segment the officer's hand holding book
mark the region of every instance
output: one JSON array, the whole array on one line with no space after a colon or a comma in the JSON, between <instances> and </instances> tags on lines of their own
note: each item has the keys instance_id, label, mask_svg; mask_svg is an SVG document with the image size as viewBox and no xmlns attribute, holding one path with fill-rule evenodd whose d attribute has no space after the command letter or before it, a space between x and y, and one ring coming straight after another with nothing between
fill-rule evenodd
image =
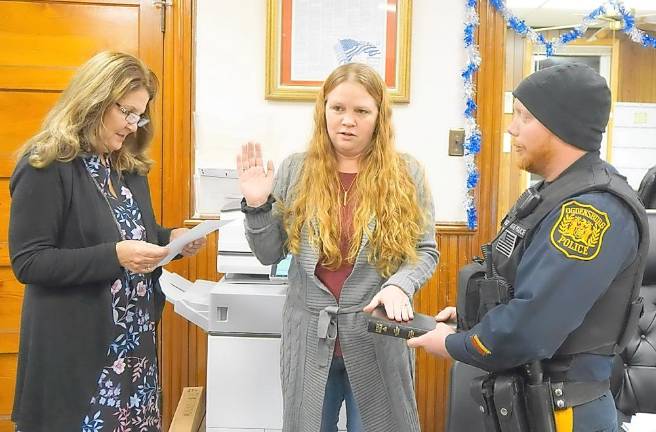
<instances>
[{"instance_id":1,"label":"officer's hand holding book","mask_svg":"<svg viewBox=\"0 0 656 432\"><path fill-rule=\"evenodd\" d=\"M451 358L446 348L445 343L446 337L456 332L453 324L456 320L456 307L447 307L434 316L437 323L435 329L421 336L407 340L408 346L412 348L422 347L430 354L446 358Z\"/></svg>"},{"instance_id":2,"label":"officer's hand holding book","mask_svg":"<svg viewBox=\"0 0 656 432\"><path fill-rule=\"evenodd\" d=\"M456 307L452 306L446 307L435 316L435 320L438 322L443 322L449 324L454 327L457 321L457 316Z\"/></svg>"}]
</instances>

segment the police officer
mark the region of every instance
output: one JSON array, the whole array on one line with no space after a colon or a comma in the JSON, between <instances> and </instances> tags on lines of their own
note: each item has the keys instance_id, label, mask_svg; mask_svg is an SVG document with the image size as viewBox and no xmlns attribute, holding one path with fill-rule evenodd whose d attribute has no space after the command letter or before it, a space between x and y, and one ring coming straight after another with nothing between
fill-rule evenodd
<instances>
[{"instance_id":1,"label":"police officer","mask_svg":"<svg viewBox=\"0 0 656 432\"><path fill-rule=\"evenodd\" d=\"M613 167L600 159L599 150L610 112L611 96L605 80L591 68L580 64L562 64L536 72L522 81L513 93L515 97L513 119L507 131L514 137L514 147L520 168L545 178L521 197L505 218L500 231L489 248L494 271L510 285L512 294L510 300L491 309L469 330L456 332L441 322L429 334L407 341L411 347L423 347L431 354L460 361L493 372L505 371L540 360L546 376L551 382L555 423L558 431L618 431L613 397L608 389L613 354L619 350L624 329L637 320L641 306L636 294L641 281L648 244L646 215L633 191ZM437 314L437 322L456 319L455 308L449 307Z\"/></svg>"}]
</instances>

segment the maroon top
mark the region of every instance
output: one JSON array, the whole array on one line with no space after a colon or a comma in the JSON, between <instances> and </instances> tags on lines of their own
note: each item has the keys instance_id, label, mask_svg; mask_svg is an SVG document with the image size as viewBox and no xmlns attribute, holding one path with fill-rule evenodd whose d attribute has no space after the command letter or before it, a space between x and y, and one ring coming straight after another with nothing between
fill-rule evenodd
<instances>
[{"instance_id":1,"label":"maroon top","mask_svg":"<svg viewBox=\"0 0 656 432\"><path fill-rule=\"evenodd\" d=\"M340 190L338 206L340 211L342 228L341 230L340 247L341 254L343 258L342 264L335 270L328 269L323 266L320 259L315 269L315 274L320 281L329 289L339 304L340 294L345 281L351 273L354 265L346 260L353 234L353 214L355 206L355 200L351 197L355 195L351 189L357 173L339 173L339 174L342 189ZM334 355L338 357L342 355L338 338L336 342ZM343 204L344 191L348 191L345 207Z\"/></svg>"}]
</instances>

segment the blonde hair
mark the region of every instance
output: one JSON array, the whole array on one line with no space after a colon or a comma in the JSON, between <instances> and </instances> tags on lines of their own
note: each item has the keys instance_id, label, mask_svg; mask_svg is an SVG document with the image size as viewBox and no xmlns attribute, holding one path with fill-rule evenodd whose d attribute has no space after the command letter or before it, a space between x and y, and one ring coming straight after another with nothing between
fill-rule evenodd
<instances>
[{"instance_id":1,"label":"blonde hair","mask_svg":"<svg viewBox=\"0 0 656 432\"><path fill-rule=\"evenodd\" d=\"M417 189L408 171L405 160L394 148L394 136L391 121L391 108L385 84L375 70L364 64L352 63L337 67L323 83L316 100L314 116L314 129L300 177L295 187L295 199L291 204L282 203L284 223L288 236L288 249L295 254L299 253L303 225L309 221L307 228L310 244L319 250L323 265L330 269L337 269L345 259L353 264L359 252L362 235L366 234L370 240L369 263L376 266L378 272L384 277L390 277L405 261L416 262L417 258L416 245L426 227L426 214L418 200ZM361 84L377 103L378 116L370 145L365 149L353 187L358 204L353 216L353 234L347 257L342 257L339 246L341 229L338 193L340 186L336 155L328 134L325 113L326 99L329 93L340 84L347 81ZM372 233L368 225L372 217L376 217L376 226Z\"/></svg>"},{"instance_id":2,"label":"blonde hair","mask_svg":"<svg viewBox=\"0 0 656 432\"><path fill-rule=\"evenodd\" d=\"M149 100L144 115L150 119L150 103L157 93L158 83L156 76L142 61L129 54L114 52L100 52L81 66L55 105L47 115L39 132L26 142L18 151L18 159L27 156L31 165L41 169L55 161L69 162L82 153L90 153L98 150L93 146L98 145L103 127L103 115L119 100L129 92L143 88L148 92ZM121 149L111 153L112 162L118 171L137 172L142 175L148 172L153 161L145 154L153 134L152 121L126 138Z\"/></svg>"}]
</instances>

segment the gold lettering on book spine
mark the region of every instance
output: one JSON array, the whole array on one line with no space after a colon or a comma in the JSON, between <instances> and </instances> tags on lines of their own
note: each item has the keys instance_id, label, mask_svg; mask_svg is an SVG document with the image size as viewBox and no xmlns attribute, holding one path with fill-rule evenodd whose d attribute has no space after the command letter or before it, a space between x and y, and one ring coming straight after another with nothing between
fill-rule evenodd
<instances>
[{"instance_id":1,"label":"gold lettering on book spine","mask_svg":"<svg viewBox=\"0 0 656 432\"><path fill-rule=\"evenodd\" d=\"M375 326L375 332L381 334L386 334L388 330L387 326L382 323L378 322Z\"/></svg>"}]
</instances>

